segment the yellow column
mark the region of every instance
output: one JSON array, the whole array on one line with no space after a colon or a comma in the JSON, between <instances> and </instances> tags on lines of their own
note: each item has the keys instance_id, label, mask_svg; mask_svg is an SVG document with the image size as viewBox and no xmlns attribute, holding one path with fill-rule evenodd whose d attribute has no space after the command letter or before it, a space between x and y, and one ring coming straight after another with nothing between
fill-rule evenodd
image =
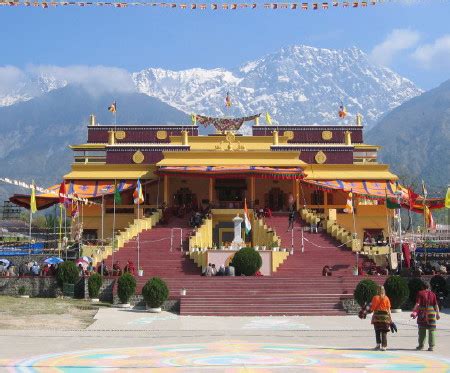
<instances>
[{"instance_id":1,"label":"yellow column","mask_svg":"<svg viewBox=\"0 0 450 373\"><path fill-rule=\"evenodd\" d=\"M279 135L277 130L274 130L273 133L273 145L278 145L279 143Z\"/></svg>"},{"instance_id":2,"label":"yellow column","mask_svg":"<svg viewBox=\"0 0 450 373\"><path fill-rule=\"evenodd\" d=\"M213 194L214 180L211 176L209 179L209 202L212 203L213 201Z\"/></svg>"},{"instance_id":3,"label":"yellow column","mask_svg":"<svg viewBox=\"0 0 450 373\"><path fill-rule=\"evenodd\" d=\"M255 177L250 177L250 205L253 209L254 206L255 196Z\"/></svg>"},{"instance_id":4,"label":"yellow column","mask_svg":"<svg viewBox=\"0 0 450 373\"><path fill-rule=\"evenodd\" d=\"M168 207L169 205L168 197L169 195L169 183L168 176L166 175L164 175L164 185L163 196L164 202Z\"/></svg>"},{"instance_id":5,"label":"yellow column","mask_svg":"<svg viewBox=\"0 0 450 373\"><path fill-rule=\"evenodd\" d=\"M300 181L299 179L295 179L295 193L296 207L298 211L300 208L300 202L299 185Z\"/></svg>"},{"instance_id":6,"label":"yellow column","mask_svg":"<svg viewBox=\"0 0 450 373\"><path fill-rule=\"evenodd\" d=\"M324 191L324 202L323 202L326 209L328 206L328 192Z\"/></svg>"}]
</instances>

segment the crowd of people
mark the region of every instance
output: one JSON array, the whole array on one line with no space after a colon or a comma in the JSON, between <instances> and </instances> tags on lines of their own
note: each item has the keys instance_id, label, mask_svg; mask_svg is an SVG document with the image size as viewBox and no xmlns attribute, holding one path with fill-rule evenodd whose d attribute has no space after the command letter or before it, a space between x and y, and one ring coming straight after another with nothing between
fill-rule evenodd
<instances>
[{"instance_id":1,"label":"crowd of people","mask_svg":"<svg viewBox=\"0 0 450 373\"><path fill-rule=\"evenodd\" d=\"M57 271L57 264L45 264L47 263L40 264L36 261L31 261L29 262L24 262L17 266L13 262L9 262L8 266L0 266L0 276L6 277L27 276L41 276L46 277L55 276Z\"/></svg>"},{"instance_id":2,"label":"crowd of people","mask_svg":"<svg viewBox=\"0 0 450 373\"><path fill-rule=\"evenodd\" d=\"M222 265L218 268L216 268L215 264L208 263L208 264L205 268L202 273L202 276L210 277L215 276L235 276L235 270L233 266L229 266L225 267L226 266Z\"/></svg>"},{"instance_id":3,"label":"crowd of people","mask_svg":"<svg viewBox=\"0 0 450 373\"><path fill-rule=\"evenodd\" d=\"M122 267L118 259L113 264L111 269L106 263L105 260L102 260L97 267L91 266L84 270L79 264L80 274L85 275L89 275L95 272L99 273L103 276L120 276L124 273L131 273L134 277L136 273L136 269L133 262L131 260L127 260L126 264ZM84 273L81 273L82 269Z\"/></svg>"}]
</instances>

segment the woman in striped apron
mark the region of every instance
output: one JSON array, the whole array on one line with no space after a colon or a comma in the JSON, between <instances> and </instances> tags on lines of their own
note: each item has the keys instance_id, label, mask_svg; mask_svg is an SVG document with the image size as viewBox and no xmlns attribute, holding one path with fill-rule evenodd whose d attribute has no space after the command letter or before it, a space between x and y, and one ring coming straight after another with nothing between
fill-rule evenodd
<instances>
[{"instance_id":1,"label":"woman in striped apron","mask_svg":"<svg viewBox=\"0 0 450 373\"><path fill-rule=\"evenodd\" d=\"M436 321L440 319L439 308L435 294L429 289L429 284L424 281L423 289L418 292L415 306L410 317L417 318L418 330L418 341L419 343L416 349L421 351L424 347L427 331L428 329L428 342L429 346L428 351L433 351L435 344L435 339Z\"/></svg>"},{"instance_id":2,"label":"woman in striped apron","mask_svg":"<svg viewBox=\"0 0 450 373\"><path fill-rule=\"evenodd\" d=\"M375 349L385 351L387 347L387 334L390 330L391 318L391 306L389 298L386 295L384 287L380 286L378 289L378 294L372 298L371 305L371 309L374 313L372 317L372 322L371 322L374 326L376 338L376 345Z\"/></svg>"}]
</instances>

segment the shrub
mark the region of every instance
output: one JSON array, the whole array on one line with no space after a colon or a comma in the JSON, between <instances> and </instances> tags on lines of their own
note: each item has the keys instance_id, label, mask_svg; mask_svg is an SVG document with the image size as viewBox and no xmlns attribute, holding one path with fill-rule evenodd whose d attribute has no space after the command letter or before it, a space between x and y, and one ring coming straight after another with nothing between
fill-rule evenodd
<instances>
[{"instance_id":1,"label":"shrub","mask_svg":"<svg viewBox=\"0 0 450 373\"><path fill-rule=\"evenodd\" d=\"M67 261L58 265L57 274L57 278L58 284L62 287L64 283L71 284L76 284L79 278L79 271L75 263L71 261Z\"/></svg>"},{"instance_id":2,"label":"shrub","mask_svg":"<svg viewBox=\"0 0 450 373\"><path fill-rule=\"evenodd\" d=\"M261 268L262 264L262 259L260 255L257 251L252 248L242 248L235 254L232 260L231 264L235 269L236 275L240 276L241 275L252 276Z\"/></svg>"},{"instance_id":3,"label":"shrub","mask_svg":"<svg viewBox=\"0 0 450 373\"><path fill-rule=\"evenodd\" d=\"M412 305L414 305L416 301L417 295L419 291L424 289L424 283L422 279L418 278L413 278L408 281L409 294L409 300Z\"/></svg>"},{"instance_id":4,"label":"shrub","mask_svg":"<svg viewBox=\"0 0 450 373\"><path fill-rule=\"evenodd\" d=\"M145 284L142 290L142 294L146 304L152 308L159 308L163 304L165 300L167 300L169 294L169 290L166 284L163 280L158 277L154 277Z\"/></svg>"},{"instance_id":5,"label":"shrub","mask_svg":"<svg viewBox=\"0 0 450 373\"><path fill-rule=\"evenodd\" d=\"M18 290L18 295L25 295L26 291L25 285L24 287L23 285L19 287Z\"/></svg>"},{"instance_id":6,"label":"shrub","mask_svg":"<svg viewBox=\"0 0 450 373\"><path fill-rule=\"evenodd\" d=\"M386 279L384 285L384 289L385 287L386 294L389 298L391 303L391 307L394 309L399 309L404 303L408 298L409 294L409 290L408 285L406 281L403 277L399 276L391 276Z\"/></svg>"},{"instance_id":7,"label":"shrub","mask_svg":"<svg viewBox=\"0 0 450 373\"><path fill-rule=\"evenodd\" d=\"M128 303L130 298L135 294L136 286L136 281L134 277L129 273L127 272L120 276L118 280L118 295L120 300L122 304L124 304Z\"/></svg>"},{"instance_id":8,"label":"shrub","mask_svg":"<svg viewBox=\"0 0 450 373\"><path fill-rule=\"evenodd\" d=\"M89 296L91 299L98 298L99 296L100 289L102 285L103 281L102 276L98 273L94 273L89 277L88 282L88 288Z\"/></svg>"},{"instance_id":9,"label":"shrub","mask_svg":"<svg viewBox=\"0 0 450 373\"><path fill-rule=\"evenodd\" d=\"M377 290L378 286L373 280L367 279L363 279L365 280L360 281L356 287L354 291L354 298L361 307L362 307L367 303L371 301L373 297L377 294Z\"/></svg>"},{"instance_id":10,"label":"shrub","mask_svg":"<svg viewBox=\"0 0 450 373\"><path fill-rule=\"evenodd\" d=\"M430 283L430 287L432 291L436 294L436 296L440 295L444 297L448 296L448 289L446 280L443 276L439 275L436 275L431 278Z\"/></svg>"}]
</instances>

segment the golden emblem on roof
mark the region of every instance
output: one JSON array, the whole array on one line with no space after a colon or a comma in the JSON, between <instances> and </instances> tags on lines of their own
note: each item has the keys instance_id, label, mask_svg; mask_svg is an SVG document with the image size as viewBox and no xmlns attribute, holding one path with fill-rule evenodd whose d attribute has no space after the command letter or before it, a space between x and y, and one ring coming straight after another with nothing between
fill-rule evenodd
<instances>
[{"instance_id":1,"label":"golden emblem on roof","mask_svg":"<svg viewBox=\"0 0 450 373\"><path fill-rule=\"evenodd\" d=\"M156 134L157 139L159 140L163 140L167 138L167 131L163 130L158 130Z\"/></svg>"},{"instance_id":2,"label":"golden emblem on roof","mask_svg":"<svg viewBox=\"0 0 450 373\"><path fill-rule=\"evenodd\" d=\"M330 131L322 131L322 139L325 140L331 140L333 136L333 133Z\"/></svg>"},{"instance_id":3,"label":"golden emblem on roof","mask_svg":"<svg viewBox=\"0 0 450 373\"><path fill-rule=\"evenodd\" d=\"M284 131L283 134L287 139L288 140L292 140L294 137L294 132L290 130L286 130L288 131Z\"/></svg>"},{"instance_id":4,"label":"golden emblem on roof","mask_svg":"<svg viewBox=\"0 0 450 373\"><path fill-rule=\"evenodd\" d=\"M138 149L133 155L132 159L134 163L139 164L143 162L145 157L144 158L144 154L140 151Z\"/></svg>"},{"instance_id":5,"label":"golden emblem on roof","mask_svg":"<svg viewBox=\"0 0 450 373\"><path fill-rule=\"evenodd\" d=\"M315 156L315 159L316 163L321 164L325 163L327 159L327 158L324 152L322 151L318 151Z\"/></svg>"},{"instance_id":6,"label":"golden emblem on roof","mask_svg":"<svg viewBox=\"0 0 450 373\"><path fill-rule=\"evenodd\" d=\"M116 131L115 134L115 138L119 140L121 140L125 139L126 135L126 132L124 131Z\"/></svg>"}]
</instances>

